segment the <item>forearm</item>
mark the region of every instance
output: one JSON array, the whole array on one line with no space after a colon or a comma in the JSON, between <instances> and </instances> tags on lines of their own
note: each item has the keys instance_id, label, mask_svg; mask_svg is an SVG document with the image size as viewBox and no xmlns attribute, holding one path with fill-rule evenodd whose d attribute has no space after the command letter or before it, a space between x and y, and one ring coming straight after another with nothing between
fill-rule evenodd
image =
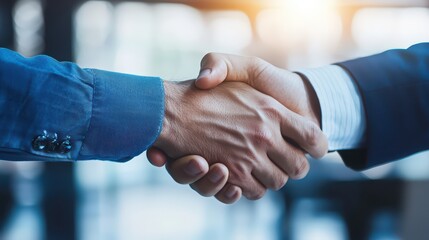
<instances>
[{"instance_id":1,"label":"forearm","mask_svg":"<svg viewBox=\"0 0 429 240\"><path fill-rule=\"evenodd\" d=\"M70 161L82 159L102 159L118 161L128 160L144 151L147 147L151 145L158 135L162 124L164 100L162 81L158 78L140 77L91 69L82 69L72 63L60 63L46 56L40 56L28 59L6 49L0 49L0 107L1 115L0 158L7 160L57 160ZM33 147L33 140L42 134L43 130L58 134L58 139L57 143L61 143L66 137L70 136L71 148L69 152L54 151Z\"/></svg>"}]
</instances>

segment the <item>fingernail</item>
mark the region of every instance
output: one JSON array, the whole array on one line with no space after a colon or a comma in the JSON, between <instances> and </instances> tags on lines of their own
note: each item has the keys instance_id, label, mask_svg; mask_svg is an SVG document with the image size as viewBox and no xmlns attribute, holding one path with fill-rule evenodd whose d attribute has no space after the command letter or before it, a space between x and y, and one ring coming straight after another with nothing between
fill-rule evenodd
<instances>
[{"instance_id":1,"label":"fingernail","mask_svg":"<svg viewBox=\"0 0 429 240\"><path fill-rule=\"evenodd\" d=\"M193 161L192 161L188 163L184 169L184 170L188 175L192 176L196 176L202 173L203 170L200 167L197 162Z\"/></svg>"},{"instance_id":2,"label":"fingernail","mask_svg":"<svg viewBox=\"0 0 429 240\"><path fill-rule=\"evenodd\" d=\"M225 194L227 198L231 199L232 198L233 198L236 193L235 187L234 186L230 186L226 192Z\"/></svg>"},{"instance_id":3,"label":"fingernail","mask_svg":"<svg viewBox=\"0 0 429 240\"><path fill-rule=\"evenodd\" d=\"M217 171L212 172L214 173L210 173L209 177L208 175L209 180L213 183L217 183L223 178L223 174L222 174Z\"/></svg>"},{"instance_id":4,"label":"fingernail","mask_svg":"<svg viewBox=\"0 0 429 240\"><path fill-rule=\"evenodd\" d=\"M202 78L207 77L211 74L211 69L204 69L202 70L201 70L198 77L197 76L197 81Z\"/></svg>"}]
</instances>

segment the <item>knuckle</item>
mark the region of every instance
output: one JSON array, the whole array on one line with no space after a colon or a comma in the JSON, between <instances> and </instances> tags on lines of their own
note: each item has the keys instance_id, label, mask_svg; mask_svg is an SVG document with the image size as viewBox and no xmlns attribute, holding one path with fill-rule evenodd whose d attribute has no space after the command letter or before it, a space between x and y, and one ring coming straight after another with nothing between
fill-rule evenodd
<instances>
[{"instance_id":1,"label":"knuckle","mask_svg":"<svg viewBox=\"0 0 429 240\"><path fill-rule=\"evenodd\" d=\"M251 165L253 161L238 161L236 165L228 167L230 172L229 179L232 183L236 182L239 183L240 181L240 179L247 179L250 174L249 168L253 167Z\"/></svg>"},{"instance_id":2,"label":"knuckle","mask_svg":"<svg viewBox=\"0 0 429 240\"><path fill-rule=\"evenodd\" d=\"M271 131L267 126L263 125L258 125L255 129L252 134L252 140L255 144L262 145L266 145L271 146L274 144L273 135Z\"/></svg>"},{"instance_id":3,"label":"knuckle","mask_svg":"<svg viewBox=\"0 0 429 240\"><path fill-rule=\"evenodd\" d=\"M262 164L261 158L255 155L254 157L250 158L247 159L247 160L249 167L249 172L248 170L249 176L253 170L256 169L260 168L263 163Z\"/></svg>"},{"instance_id":4,"label":"knuckle","mask_svg":"<svg viewBox=\"0 0 429 240\"><path fill-rule=\"evenodd\" d=\"M228 198L230 197L225 196L225 194L223 193L219 194L219 193L215 195L215 198L219 201L225 204L231 204L237 201L242 197L240 195L239 197L234 199L232 199Z\"/></svg>"},{"instance_id":5,"label":"knuckle","mask_svg":"<svg viewBox=\"0 0 429 240\"><path fill-rule=\"evenodd\" d=\"M323 135L319 127L318 127L313 123L309 125L307 130L305 134L305 140L309 146L313 148L318 146L320 143L320 136Z\"/></svg>"},{"instance_id":6,"label":"knuckle","mask_svg":"<svg viewBox=\"0 0 429 240\"><path fill-rule=\"evenodd\" d=\"M279 104L275 99L269 98L269 100L267 100L268 105L265 107L265 112L270 119L278 121L281 117L282 113L280 109Z\"/></svg>"},{"instance_id":7,"label":"knuckle","mask_svg":"<svg viewBox=\"0 0 429 240\"><path fill-rule=\"evenodd\" d=\"M280 118L281 120L282 112L282 106L278 101L271 97L267 96L267 97L260 98L256 100L256 104L257 103L260 110L258 114L259 120L264 122L265 123L268 121L279 121Z\"/></svg>"},{"instance_id":8,"label":"knuckle","mask_svg":"<svg viewBox=\"0 0 429 240\"><path fill-rule=\"evenodd\" d=\"M272 112L275 113L279 113L280 111L280 107L281 105L277 100L270 96L262 96L257 99L256 102L263 111L268 113Z\"/></svg>"},{"instance_id":9,"label":"knuckle","mask_svg":"<svg viewBox=\"0 0 429 240\"><path fill-rule=\"evenodd\" d=\"M257 67L264 66L266 62L267 61L265 61L262 59L258 57L254 56L252 56L251 58L250 56L250 61L253 65L253 66Z\"/></svg>"},{"instance_id":10,"label":"knuckle","mask_svg":"<svg viewBox=\"0 0 429 240\"><path fill-rule=\"evenodd\" d=\"M181 185L188 184L188 181L186 179L175 177L172 178L179 184L183 184Z\"/></svg>"},{"instance_id":11,"label":"knuckle","mask_svg":"<svg viewBox=\"0 0 429 240\"><path fill-rule=\"evenodd\" d=\"M234 203L234 201L223 197L216 197L217 200L225 204L230 204Z\"/></svg>"},{"instance_id":12,"label":"knuckle","mask_svg":"<svg viewBox=\"0 0 429 240\"><path fill-rule=\"evenodd\" d=\"M204 197L210 197L214 194L210 194L212 193L206 189L202 188L200 188L202 187L196 184L190 184L190 186L193 190L199 194Z\"/></svg>"},{"instance_id":13,"label":"knuckle","mask_svg":"<svg viewBox=\"0 0 429 240\"><path fill-rule=\"evenodd\" d=\"M256 102L259 106L264 107L269 106L271 105L271 101L270 98L266 97L258 97L260 98L256 99Z\"/></svg>"},{"instance_id":14,"label":"knuckle","mask_svg":"<svg viewBox=\"0 0 429 240\"><path fill-rule=\"evenodd\" d=\"M251 70L253 74L254 78L258 78L268 67L269 69L270 64L264 60L260 58L256 57L251 57L250 60L251 65L250 63ZM251 84L252 86L254 85L252 84Z\"/></svg>"},{"instance_id":15,"label":"knuckle","mask_svg":"<svg viewBox=\"0 0 429 240\"><path fill-rule=\"evenodd\" d=\"M246 197L250 200L256 200L260 199L265 195L266 191L266 189L264 188L260 188L262 189L259 189L253 192Z\"/></svg>"},{"instance_id":16,"label":"knuckle","mask_svg":"<svg viewBox=\"0 0 429 240\"><path fill-rule=\"evenodd\" d=\"M167 170L174 181L178 183L179 184L188 184L192 181L178 172L176 169L172 169L171 166L167 165Z\"/></svg>"},{"instance_id":17,"label":"knuckle","mask_svg":"<svg viewBox=\"0 0 429 240\"><path fill-rule=\"evenodd\" d=\"M273 170L269 177L268 182L264 183L267 185L265 185L268 189L277 190L281 189L286 183L287 181L287 176L284 172L275 170Z\"/></svg>"},{"instance_id":18,"label":"knuckle","mask_svg":"<svg viewBox=\"0 0 429 240\"><path fill-rule=\"evenodd\" d=\"M214 195L209 192L205 191L197 191L201 196L206 197L210 197Z\"/></svg>"},{"instance_id":19,"label":"knuckle","mask_svg":"<svg viewBox=\"0 0 429 240\"><path fill-rule=\"evenodd\" d=\"M245 173L249 175L250 175L253 170L259 167L260 163L259 159L256 153L257 152L252 151L244 160L243 162L247 165Z\"/></svg>"},{"instance_id":20,"label":"knuckle","mask_svg":"<svg viewBox=\"0 0 429 240\"><path fill-rule=\"evenodd\" d=\"M292 175L294 176L292 177L299 178L304 177L305 175L308 171L309 165L307 160L304 156L300 156L296 161L295 169L294 170Z\"/></svg>"},{"instance_id":21,"label":"knuckle","mask_svg":"<svg viewBox=\"0 0 429 240\"><path fill-rule=\"evenodd\" d=\"M273 188L273 190L279 190L284 187L288 180L288 177L287 176L283 176L279 178L275 181Z\"/></svg>"}]
</instances>

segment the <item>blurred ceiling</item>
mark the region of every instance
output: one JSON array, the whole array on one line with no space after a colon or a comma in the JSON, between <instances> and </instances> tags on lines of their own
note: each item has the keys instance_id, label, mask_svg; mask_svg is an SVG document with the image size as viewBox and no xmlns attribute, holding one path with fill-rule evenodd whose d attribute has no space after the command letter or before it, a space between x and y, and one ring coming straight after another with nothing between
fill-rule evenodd
<instances>
[{"instance_id":1,"label":"blurred ceiling","mask_svg":"<svg viewBox=\"0 0 429 240\"><path fill-rule=\"evenodd\" d=\"M283 5L289 1L287 0L126 0L128 1L132 1L152 3L179 3L189 5L201 9L258 9L270 7L274 7L279 5ZM337 0L336 3L339 7L350 7L354 8L365 7L429 7L429 1L425 0L341 0ZM308 2L309 5L313 1L321 1L319 0L301 0L301 2ZM125 0L109 0L112 2L122 2Z\"/></svg>"}]
</instances>

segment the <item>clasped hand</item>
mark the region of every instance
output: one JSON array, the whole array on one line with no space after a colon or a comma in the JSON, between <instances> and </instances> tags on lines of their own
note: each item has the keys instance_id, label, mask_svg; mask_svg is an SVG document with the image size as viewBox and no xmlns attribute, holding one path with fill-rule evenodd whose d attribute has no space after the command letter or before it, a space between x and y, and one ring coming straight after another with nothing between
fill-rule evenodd
<instances>
[{"instance_id":1,"label":"clasped hand","mask_svg":"<svg viewBox=\"0 0 429 240\"><path fill-rule=\"evenodd\" d=\"M289 178L298 179L304 177L310 168L305 154L309 153L312 157L321 158L326 154L328 146L326 138L320 128L320 111L316 96L310 85L297 74L276 67L260 59L247 57L210 53L202 59L200 76L194 81L176 83L165 81L165 116L161 134L147 154L151 163L156 166L166 165L167 170L176 182L189 185L203 196L213 196L225 203L233 203L243 195L249 199L260 199L268 189L278 190L283 187Z\"/></svg>"}]
</instances>

